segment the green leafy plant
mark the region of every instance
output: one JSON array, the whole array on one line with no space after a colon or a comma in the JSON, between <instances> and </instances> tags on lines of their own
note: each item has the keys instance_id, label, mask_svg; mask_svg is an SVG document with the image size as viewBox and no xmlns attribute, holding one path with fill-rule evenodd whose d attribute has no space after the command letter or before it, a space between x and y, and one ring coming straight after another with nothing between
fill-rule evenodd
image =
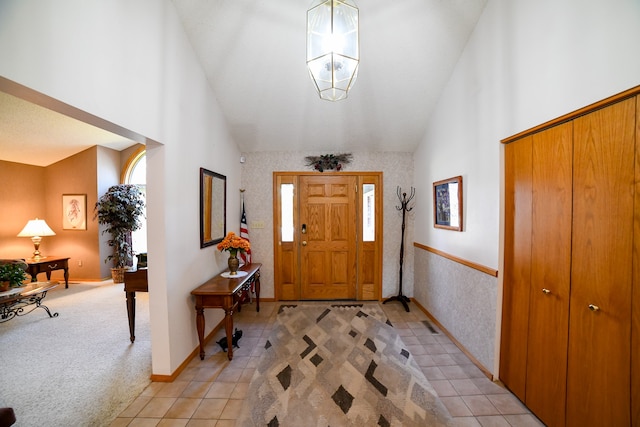
<instances>
[{"instance_id":1,"label":"green leafy plant","mask_svg":"<svg viewBox=\"0 0 640 427\"><path fill-rule=\"evenodd\" d=\"M309 156L305 157L306 165L313 167L316 171L322 172L325 170L335 170L340 171L344 165L350 164L353 158L352 153L344 153L340 154L329 154L317 156Z\"/></svg>"},{"instance_id":2,"label":"green leafy plant","mask_svg":"<svg viewBox=\"0 0 640 427\"><path fill-rule=\"evenodd\" d=\"M101 232L111 234L111 239L107 241L108 245L113 248L113 253L105 258L105 262L112 260L116 269L131 265L133 258L130 236L132 232L138 230L142 225L141 219L144 213L144 198L138 186L130 184L122 184L110 187L105 194L98 199L94 209L94 220L97 219L99 224L107 226Z\"/></svg>"},{"instance_id":3,"label":"green leafy plant","mask_svg":"<svg viewBox=\"0 0 640 427\"><path fill-rule=\"evenodd\" d=\"M27 279L27 275L25 271L25 265L20 263L8 263L0 265L0 282L8 281L10 287L19 287L23 285L23 281Z\"/></svg>"}]
</instances>

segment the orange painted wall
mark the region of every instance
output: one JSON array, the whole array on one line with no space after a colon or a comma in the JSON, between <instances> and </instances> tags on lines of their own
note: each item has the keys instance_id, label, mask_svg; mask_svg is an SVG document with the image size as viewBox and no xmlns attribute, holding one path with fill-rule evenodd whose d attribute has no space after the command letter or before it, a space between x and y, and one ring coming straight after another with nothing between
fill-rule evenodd
<instances>
[{"instance_id":1,"label":"orange painted wall","mask_svg":"<svg viewBox=\"0 0 640 427\"><path fill-rule=\"evenodd\" d=\"M25 258L31 256L34 247L30 239L16 236L29 219L37 217L45 219L56 235L43 238L40 249L43 254L70 257L69 264L70 280L102 280L100 269L102 261L99 256L98 243L98 224L93 219L93 207L97 199L97 147L93 147L46 167L33 166L16 163L0 161L0 258ZM62 194L87 194L87 230L62 230L62 198ZM63 279L62 271L55 271L52 275L52 279ZM46 280L43 273L39 280Z\"/></svg>"},{"instance_id":2,"label":"orange painted wall","mask_svg":"<svg viewBox=\"0 0 640 427\"><path fill-rule=\"evenodd\" d=\"M97 147L92 147L82 152L46 167L44 180L47 191L44 197L47 208L47 221L57 234L47 246L47 254L69 257L69 273L71 279L80 280L102 280L98 247L98 224L93 219L93 208L97 199ZM86 194L86 230L63 230L62 223L63 210L62 199L63 194Z\"/></svg>"},{"instance_id":3,"label":"orange painted wall","mask_svg":"<svg viewBox=\"0 0 640 427\"><path fill-rule=\"evenodd\" d=\"M43 185L44 181L45 168L4 161L0 161L0 258L29 257L33 252L33 245L30 239L16 237L29 220L38 217L46 220L47 208L44 201L45 189ZM44 240L41 246L42 250L46 248L48 242Z\"/></svg>"}]
</instances>

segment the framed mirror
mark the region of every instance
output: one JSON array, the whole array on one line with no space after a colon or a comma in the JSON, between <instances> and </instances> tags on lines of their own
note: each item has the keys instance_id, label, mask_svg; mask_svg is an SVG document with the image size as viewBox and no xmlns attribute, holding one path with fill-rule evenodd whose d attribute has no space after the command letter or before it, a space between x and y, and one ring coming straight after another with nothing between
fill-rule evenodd
<instances>
[{"instance_id":1,"label":"framed mirror","mask_svg":"<svg viewBox=\"0 0 640 427\"><path fill-rule=\"evenodd\" d=\"M434 227L459 231L463 231L463 206L462 183L462 176L459 176L433 183Z\"/></svg>"},{"instance_id":2,"label":"framed mirror","mask_svg":"<svg viewBox=\"0 0 640 427\"><path fill-rule=\"evenodd\" d=\"M200 168L200 247L203 248L216 244L222 241L226 234L226 176L210 171L204 168Z\"/></svg>"}]
</instances>

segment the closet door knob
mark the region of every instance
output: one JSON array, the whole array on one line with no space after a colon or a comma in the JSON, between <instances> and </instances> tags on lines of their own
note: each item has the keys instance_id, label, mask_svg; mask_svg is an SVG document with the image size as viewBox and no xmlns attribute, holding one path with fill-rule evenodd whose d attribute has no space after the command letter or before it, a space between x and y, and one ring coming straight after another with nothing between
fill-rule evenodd
<instances>
[{"instance_id":1,"label":"closet door knob","mask_svg":"<svg viewBox=\"0 0 640 427\"><path fill-rule=\"evenodd\" d=\"M307 245L307 241L302 241L302 246L306 246Z\"/></svg>"},{"instance_id":2,"label":"closet door knob","mask_svg":"<svg viewBox=\"0 0 640 427\"><path fill-rule=\"evenodd\" d=\"M593 304L589 304L588 308L593 312L599 311L599 306Z\"/></svg>"},{"instance_id":3,"label":"closet door knob","mask_svg":"<svg viewBox=\"0 0 640 427\"><path fill-rule=\"evenodd\" d=\"M543 288L542 291L545 295L547 295L551 293L551 291L549 289Z\"/></svg>"}]
</instances>

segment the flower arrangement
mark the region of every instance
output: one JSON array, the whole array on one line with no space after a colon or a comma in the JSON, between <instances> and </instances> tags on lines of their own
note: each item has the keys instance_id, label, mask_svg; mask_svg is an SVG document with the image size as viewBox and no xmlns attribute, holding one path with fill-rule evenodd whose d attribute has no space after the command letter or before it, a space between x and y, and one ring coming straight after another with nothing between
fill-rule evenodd
<instances>
[{"instance_id":1,"label":"flower arrangement","mask_svg":"<svg viewBox=\"0 0 640 427\"><path fill-rule=\"evenodd\" d=\"M233 232L229 232L221 242L217 245L217 249L221 251L229 251L234 256L238 251L244 252L250 250L250 242L242 237L238 236Z\"/></svg>"}]
</instances>

